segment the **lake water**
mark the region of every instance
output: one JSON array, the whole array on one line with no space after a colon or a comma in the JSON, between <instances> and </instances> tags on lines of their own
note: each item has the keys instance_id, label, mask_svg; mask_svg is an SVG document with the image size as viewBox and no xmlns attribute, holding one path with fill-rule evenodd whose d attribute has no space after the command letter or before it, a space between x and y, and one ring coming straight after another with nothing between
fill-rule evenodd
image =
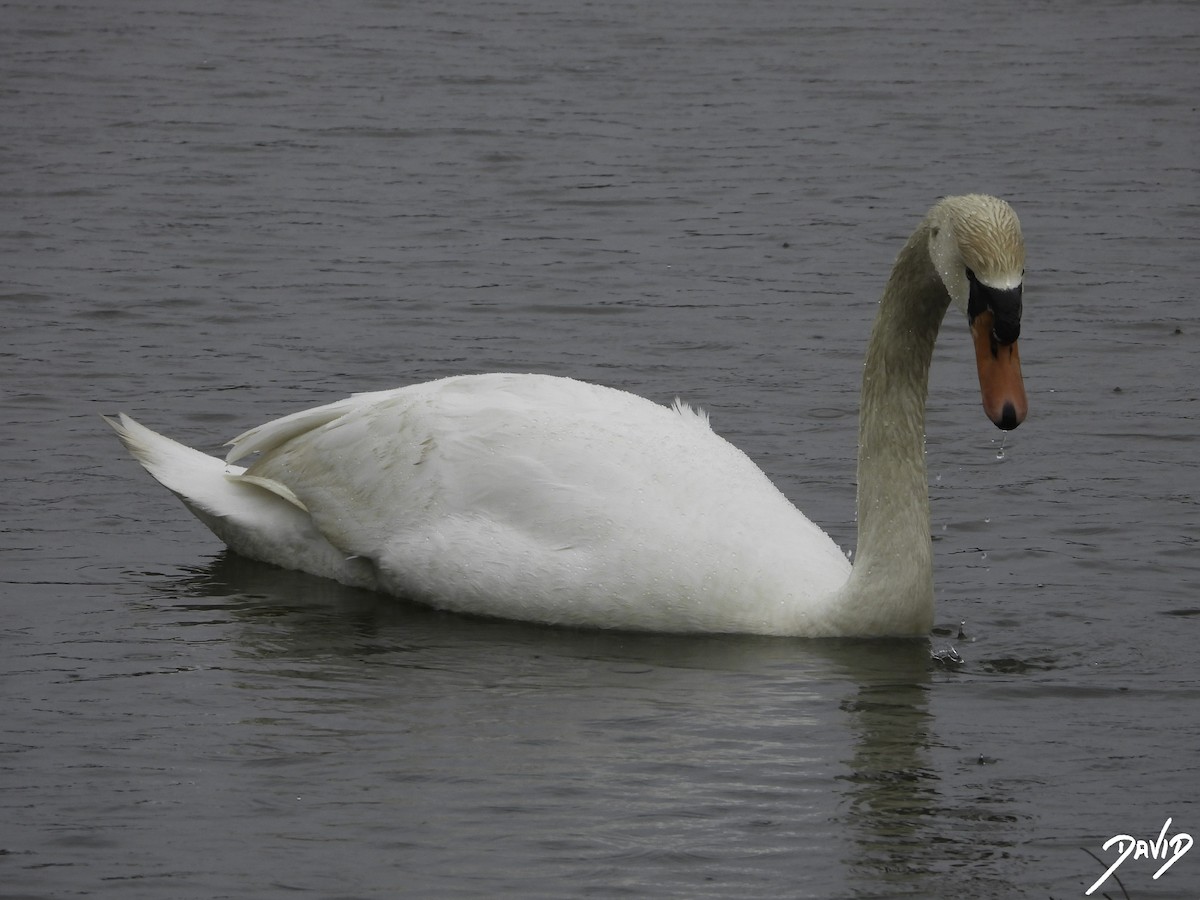
<instances>
[{"instance_id":1,"label":"lake water","mask_svg":"<svg viewBox=\"0 0 1200 900\"><path fill-rule=\"evenodd\" d=\"M1196 98L1200 80L1200 7L1188 0L943 5L939 2L412 0L49 3L14 0L0 24L0 302L3 315L0 685L0 894L7 898L924 898L1080 898L1118 855L1110 836L1200 835L1200 320L1195 297L1200 228ZM209 452L252 424L345 395L463 372L514 370L564 374L697 405L843 546L852 547L857 378L875 301L898 246L937 197L969 190L1003 195L1022 216L1029 252L1022 353L1032 412L1006 440L982 416L966 328L952 313L935 359L927 427L939 623L929 642L840 642L590 633L457 617L235 559L125 455L98 414L121 410ZM1154 880L1162 860L1129 857L1093 897L1200 897L1200 846Z\"/></svg>"}]
</instances>

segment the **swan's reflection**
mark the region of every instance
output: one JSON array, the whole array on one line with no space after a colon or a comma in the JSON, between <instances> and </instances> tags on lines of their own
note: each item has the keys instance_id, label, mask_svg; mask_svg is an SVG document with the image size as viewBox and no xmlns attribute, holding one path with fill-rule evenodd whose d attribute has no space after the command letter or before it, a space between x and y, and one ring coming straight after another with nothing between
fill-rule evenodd
<instances>
[{"instance_id":1,"label":"swan's reflection","mask_svg":"<svg viewBox=\"0 0 1200 900\"><path fill-rule=\"evenodd\" d=\"M947 852L968 863L972 851L931 750L939 744L929 706L932 678L929 644L923 641L795 641L770 638L633 634L564 629L455 616L224 554L185 581L176 611L207 620L224 617L246 668L236 687L286 697L288 705L252 741L324 760L337 733L311 725L337 707L341 723L353 723L355 737L379 727L375 744L395 742L390 763L406 782L406 804L423 795L451 821L437 846L448 853L459 827L481 828L488 808L518 810L527 829L546 828L570 844L580 864L654 874L682 864L730 872L746 858L770 869L775 879L812 879L813 854L820 855L822 889L937 893L956 878L968 892L974 884L970 869L947 874ZM568 866L553 854L523 864ZM529 809L511 794L523 790Z\"/></svg>"},{"instance_id":2,"label":"swan's reflection","mask_svg":"<svg viewBox=\"0 0 1200 900\"><path fill-rule=\"evenodd\" d=\"M859 646L855 655L846 654L847 669L859 686L856 695L842 702L854 739L847 763L851 772L841 778L848 784L845 820L853 833L855 850L851 865L854 876L875 884L882 882L911 888L915 877L929 871L938 808L944 804L938 792L938 777L929 760L931 717L928 707L930 654L925 642L890 642Z\"/></svg>"}]
</instances>

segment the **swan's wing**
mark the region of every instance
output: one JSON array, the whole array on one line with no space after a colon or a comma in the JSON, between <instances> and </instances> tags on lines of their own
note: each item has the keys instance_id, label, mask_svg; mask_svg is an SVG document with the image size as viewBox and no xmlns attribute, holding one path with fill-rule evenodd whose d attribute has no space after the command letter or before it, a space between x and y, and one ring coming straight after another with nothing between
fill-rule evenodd
<instances>
[{"instance_id":1,"label":"swan's wing","mask_svg":"<svg viewBox=\"0 0 1200 900\"><path fill-rule=\"evenodd\" d=\"M753 630L800 595L826 596L844 581L850 566L830 539L796 510L746 455L713 433L704 415L677 404L673 409L612 389L546 376L487 375L447 379L380 394L268 424L246 446L264 448L246 475L283 484L301 501L326 539L348 554L373 560L387 589L458 609L549 621L629 626ZM728 609L711 609L694 599L727 596Z\"/></svg>"},{"instance_id":2,"label":"swan's wing","mask_svg":"<svg viewBox=\"0 0 1200 900\"><path fill-rule=\"evenodd\" d=\"M435 531L445 520L461 516L486 519L561 542L579 539L594 526L593 518L630 491L631 481L657 464L645 454L670 410L629 394L565 379L540 376L483 375L448 379L355 397L268 423L235 440L235 454L259 453L246 475L282 484L295 494L330 538L350 552L377 556L400 532ZM692 416L698 427L708 428L700 417Z\"/></svg>"},{"instance_id":3,"label":"swan's wing","mask_svg":"<svg viewBox=\"0 0 1200 900\"><path fill-rule=\"evenodd\" d=\"M226 456L226 462L236 462L252 454L268 452L295 438L319 428L339 418L358 407L370 404L396 391L379 391L358 393L330 404L308 409L264 423L241 434L226 443L230 448Z\"/></svg>"}]
</instances>

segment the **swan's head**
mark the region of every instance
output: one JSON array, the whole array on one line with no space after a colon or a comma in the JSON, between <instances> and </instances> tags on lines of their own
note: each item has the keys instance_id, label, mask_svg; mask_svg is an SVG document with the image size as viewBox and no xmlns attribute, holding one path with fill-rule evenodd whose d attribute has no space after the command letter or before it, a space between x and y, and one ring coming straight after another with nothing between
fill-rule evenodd
<instances>
[{"instance_id":1,"label":"swan's head","mask_svg":"<svg viewBox=\"0 0 1200 900\"><path fill-rule=\"evenodd\" d=\"M1017 346L1022 309L1022 288L1025 255L1020 223L1012 208L1002 200L984 194L944 198L929 214L930 257L953 302L966 313L974 341L983 406L988 417L1001 429L1011 430L1025 420L1027 405Z\"/></svg>"}]
</instances>

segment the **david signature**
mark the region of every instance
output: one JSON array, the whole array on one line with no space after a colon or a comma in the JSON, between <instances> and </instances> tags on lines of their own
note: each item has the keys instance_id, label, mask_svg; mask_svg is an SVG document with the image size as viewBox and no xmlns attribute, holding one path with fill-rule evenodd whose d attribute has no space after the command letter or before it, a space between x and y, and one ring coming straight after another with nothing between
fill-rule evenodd
<instances>
[{"instance_id":1,"label":"david signature","mask_svg":"<svg viewBox=\"0 0 1200 900\"><path fill-rule=\"evenodd\" d=\"M1193 838L1189 834L1181 832L1169 838L1167 834L1172 822L1172 818L1167 818L1157 839L1151 842L1123 834L1113 836L1103 844L1102 849L1107 851L1116 844L1119 855L1099 879L1084 893L1089 896L1095 891L1132 855L1135 860L1143 858L1155 860L1161 859L1166 860L1152 876L1155 881L1193 847Z\"/></svg>"}]
</instances>

